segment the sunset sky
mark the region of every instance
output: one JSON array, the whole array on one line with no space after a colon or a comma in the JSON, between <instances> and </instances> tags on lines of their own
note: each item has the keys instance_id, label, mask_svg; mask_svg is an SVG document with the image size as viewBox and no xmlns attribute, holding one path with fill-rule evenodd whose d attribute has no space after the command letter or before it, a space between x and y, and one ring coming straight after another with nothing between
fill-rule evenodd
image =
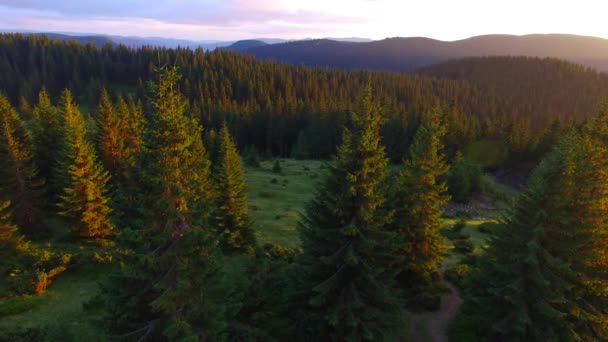
<instances>
[{"instance_id":1,"label":"sunset sky","mask_svg":"<svg viewBox=\"0 0 608 342\"><path fill-rule=\"evenodd\" d=\"M398 36L423 36L446 40L454 40L482 34L498 33L513 34L542 33L566 33L597 36L608 38L608 27L605 16L608 4L600 0L533 0L492 1L470 0L432 0L418 1L396 0L148 0L111 0L97 1L75 0L0 0L0 29L5 31L24 30L52 32L94 33L181 38L197 40L229 40L249 38L284 38L363 37L375 39Z\"/></svg>"}]
</instances>

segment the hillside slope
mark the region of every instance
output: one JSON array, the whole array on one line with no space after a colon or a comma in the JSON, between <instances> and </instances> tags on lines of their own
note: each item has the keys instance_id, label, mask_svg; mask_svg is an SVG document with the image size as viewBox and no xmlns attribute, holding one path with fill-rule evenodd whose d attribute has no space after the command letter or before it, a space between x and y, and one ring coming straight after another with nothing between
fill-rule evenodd
<instances>
[{"instance_id":1,"label":"hillside slope","mask_svg":"<svg viewBox=\"0 0 608 342\"><path fill-rule=\"evenodd\" d=\"M452 59L468 57L495 56L499 55L541 57L553 57L567 60L602 70L608 71L608 40L592 37L557 34L539 35L541 34L523 36L501 35L486 35L450 42L419 37L405 38L391 38L378 41L357 43L341 42L330 40L321 40L301 41L250 48L244 51L262 59L272 59L297 65L301 64L349 69L365 69L391 71L412 71L425 66Z\"/></svg>"}]
</instances>

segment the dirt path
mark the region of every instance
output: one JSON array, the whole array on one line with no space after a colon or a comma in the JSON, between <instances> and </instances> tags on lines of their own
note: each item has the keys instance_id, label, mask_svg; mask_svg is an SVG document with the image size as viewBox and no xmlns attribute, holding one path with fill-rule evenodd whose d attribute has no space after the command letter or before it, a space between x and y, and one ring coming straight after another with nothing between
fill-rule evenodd
<instances>
[{"instance_id":1,"label":"dirt path","mask_svg":"<svg viewBox=\"0 0 608 342\"><path fill-rule=\"evenodd\" d=\"M410 325L411 331L410 335L413 342L425 342L429 341L436 342L448 342L447 332L448 324L458 311L463 301L457 288L449 282L445 282L451 292L442 296L440 310L436 312L431 312L414 315L411 320Z\"/></svg>"}]
</instances>

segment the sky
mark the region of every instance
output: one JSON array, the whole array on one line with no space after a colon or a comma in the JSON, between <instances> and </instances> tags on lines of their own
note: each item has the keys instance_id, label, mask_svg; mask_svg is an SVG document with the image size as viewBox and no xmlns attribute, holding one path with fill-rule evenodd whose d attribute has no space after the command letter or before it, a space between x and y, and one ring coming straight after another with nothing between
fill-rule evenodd
<instances>
[{"instance_id":1,"label":"sky","mask_svg":"<svg viewBox=\"0 0 608 342\"><path fill-rule=\"evenodd\" d=\"M178 38L196 40L232 40L254 38L278 38L291 39L337 37L361 37L375 39L400 36L404 37L421 36L444 40L456 40L484 34L564 33L595 36L608 38L608 26L605 19L608 8L608 1L602 0L418 0L178 0L105 0L101 1L71 0L0 0L0 29L7 31L22 31L88 33L130 36Z\"/></svg>"}]
</instances>

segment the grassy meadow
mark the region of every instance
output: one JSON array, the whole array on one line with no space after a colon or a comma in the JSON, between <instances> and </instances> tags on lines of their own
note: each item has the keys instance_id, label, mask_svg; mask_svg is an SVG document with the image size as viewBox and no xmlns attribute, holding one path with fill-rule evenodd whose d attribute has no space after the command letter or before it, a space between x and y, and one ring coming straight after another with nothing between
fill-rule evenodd
<instances>
[{"instance_id":1,"label":"grassy meadow","mask_svg":"<svg viewBox=\"0 0 608 342\"><path fill-rule=\"evenodd\" d=\"M103 279L116 264L102 264L77 267L54 279L47 292L39 296L19 297L0 300L0 340L8 340L19 333L25 339L36 339L36 334L41 328L53 335L53 339L94 341L107 339L96 325L95 320L100 313L93 308L84 309L83 305L92 299L99 291L99 281ZM297 227L300 216L304 211L307 203L314 195L315 189L321 179L327 172L327 161L301 161L289 159L281 159L281 172L273 171L274 161L262 161L260 167L247 167L246 172L249 208L259 245L270 243L292 248L299 246ZM463 257L468 254L479 254L489 238L487 233L498 214L489 211L482 219L456 216L445 219L445 227L444 232L447 238L448 255L444 262L444 269L448 270L460 264ZM234 256L226 259L228 277L244 271L248 256ZM71 241L58 241L60 248L68 250L79 248ZM470 250L463 251L459 246L463 240L470 241ZM465 225L457 232L449 232L460 223ZM62 331L58 327L65 327L70 326L69 331ZM56 228L57 235L61 236L62 229ZM23 335L23 331L30 331L30 335Z\"/></svg>"}]
</instances>

